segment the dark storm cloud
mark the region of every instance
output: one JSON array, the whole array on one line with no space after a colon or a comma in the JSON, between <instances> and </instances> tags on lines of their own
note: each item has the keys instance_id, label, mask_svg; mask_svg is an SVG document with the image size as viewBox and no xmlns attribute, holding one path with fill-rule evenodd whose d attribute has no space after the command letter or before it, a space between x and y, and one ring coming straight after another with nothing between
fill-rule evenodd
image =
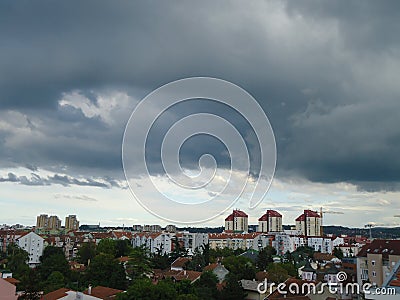
<instances>
[{"instance_id":1,"label":"dark storm cloud","mask_svg":"<svg viewBox=\"0 0 400 300\"><path fill-rule=\"evenodd\" d=\"M400 180L400 133L398 123L400 89L398 83L400 75L399 1L349 1L345 6L333 1L273 1L244 3L234 2L181 2L177 5L162 1L133 2L95 1L55 3L51 1L27 2L6 1L0 4L0 31L2 38L0 62L2 75L0 79L0 150L2 167L19 165L53 169L64 168L71 173L93 173L122 178L120 145L125 123L136 102L132 100L109 117L115 122L107 122L100 114L87 115L80 108L59 104L60 99L76 90L96 108L103 109L99 103L99 94L122 90L135 99L139 99L155 88L173 80L190 76L212 76L232 81L249 91L260 103L269 117L275 132L278 150L277 176L298 176L321 182L350 181L365 189L388 189ZM77 185L61 177L50 179ZM200 153L202 144L192 144Z\"/></svg>"}]
</instances>

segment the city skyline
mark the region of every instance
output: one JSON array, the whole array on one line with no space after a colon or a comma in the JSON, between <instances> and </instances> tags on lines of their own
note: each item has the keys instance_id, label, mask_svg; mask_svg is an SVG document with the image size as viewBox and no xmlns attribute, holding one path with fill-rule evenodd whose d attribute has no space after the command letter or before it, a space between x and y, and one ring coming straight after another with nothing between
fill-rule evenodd
<instances>
[{"instance_id":1,"label":"city skyline","mask_svg":"<svg viewBox=\"0 0 400 300\"><path fill-rule=\"evenodd\" d=\"M276 173L270 189L263 202L253 210L247 208L250 196L246 194L217 218L194 226L222 226L227 213L236 207L247 212L251 225L268 209L279 210L283 216L283 224L291 224L303 209L340 211L344 215L325 215L323 224L361 227L370 222L395 226L400 220L394 216L400 208L399 112L400 108L399 95L400 45L398 35L398 3L352 2L347 10L339 2L273 1L251 3L245 12L241 5L229 2L225 5L210 2L201 3L181 3L179 8L168 3L128 3L110 6L105 2L96 3L95 14L91 4L52 4L26 3L25 10L13 2L0 9L2 24L0 28L5 44L0 60L4 75L0 79L0 223L33 225L36 216L45 213L64 216L69 212L76 214L82 223L116 226L137 224L170 224L148 212L134 200L126 184L121 160L122 137L131 112L142 99L155 89L169 82L187 77L204 76L219 78L235 83L253 95L268 117L275 134L277 153ZM163 171L159 156L159 145L172 123L194 111L215 112L233 122L252 150L255 143L246 123L225 107L195 102L190 106L176 107L156 123L154 129L155 137L149 140L149 173L158 184L183 201L193 200L191 194L179 194ZM200 154L212 152L225 178L229 169L226 151L218 142L201 139L187 142L182 152L182 163L189 173L197 173ZM144 180L144 174L137 174L136 185L141 187L150 201L155 198ZM233 187L247 173L240 165L229 178ZM195 200L200 201L212 196L214 189L202 189ZM226 184L222 180L215 190ZM267 189L267 180L260 182Z\"/></svg>"}]
</instances>

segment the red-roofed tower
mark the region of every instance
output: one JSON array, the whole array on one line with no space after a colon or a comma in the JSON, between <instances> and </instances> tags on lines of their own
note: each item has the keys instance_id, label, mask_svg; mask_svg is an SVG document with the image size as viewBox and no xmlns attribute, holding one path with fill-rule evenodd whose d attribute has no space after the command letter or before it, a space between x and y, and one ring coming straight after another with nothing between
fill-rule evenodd
<instances>
[{"instance_id":1,"label":"red-roofed tower","mask_svg":"<svg viewBox=\"0 0 400 300\"><path fill-rule=\"evenodd\" d=\"M225 231L230 232L248 232L248 215L244 212L240 210L233 210L232 214L229 215L225 220Z\"/></svg>"}]
</instances>

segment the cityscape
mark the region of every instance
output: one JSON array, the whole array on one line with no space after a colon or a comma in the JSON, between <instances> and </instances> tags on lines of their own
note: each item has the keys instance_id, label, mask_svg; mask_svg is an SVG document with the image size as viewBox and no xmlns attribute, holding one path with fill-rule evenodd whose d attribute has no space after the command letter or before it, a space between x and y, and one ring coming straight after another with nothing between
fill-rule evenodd
<instances>
[{"instance_id":1,"label":"cityscape","mask_svg":"<svg viewBox=\"0 0 400 300\"><path fill-rule=\"evenodd\" d=\"M209 233L206 228L191 228L183 229L171 224L164 227L156 224L148 225L135 224L121 228L112 228L95 225L80 225L77 215L66 215L64 224L57 215L40 214L36 216L36 226L10 225L3 224L0 229L1 259L1 291L6 296L8 292L14 297L39 297L43 299L114 299L137 299L150 292L156 297L172 298L179 296L174 289L188 283L185 297L196 299L204 297L218 297L222 299L265 299L280 299L284 292L290 292L289 299L323 299L358 299L362 296L366 299L381 299L376 291L381 288L383 300L391 296L395 297L400 288L400 239L384 239L370 237L372 226L368 226L363 235L354 235L324 233L323 218L324 212L321 207L320 212L306 209L295 219L293 226L283 226L282 214L275 210L269 209L260 217L256 226L249 225L247 212L235 208L226 218L221 228L211 228ZM345 282L362 286L369 282L371 290L332 290L328 284L338 285L338 276L346 276ZM142 284L147 281L153 286L164 284L170 285L170 292L152 290L134 290L135 282ZM41 283L27 275L37 269L39 277L43 271L47 279ZM315 291L300 288L315 283ZM291 283L300 287L298 291L288 290ZM109 279L114 275L106 272L117 272L120 277L116 280ZM259 289L264 282L269 288ZM285 288L272 287L283 283ZM127 290L128 282L134 283ZM19 290L21 286L26 290Z\"/></svg>"},{"instance_id":2,"label":"cityscape","mask_svg":"<svg viewBox=\"0 0 400 300\"><path fill-rule=\"evenodd\" d=\"M4 0L0 2L0 269L0 300L399 300L400 293L400 0L263 0L241 1L234 0L72 1L26 1Z\"/></svg>"}]
</instances>

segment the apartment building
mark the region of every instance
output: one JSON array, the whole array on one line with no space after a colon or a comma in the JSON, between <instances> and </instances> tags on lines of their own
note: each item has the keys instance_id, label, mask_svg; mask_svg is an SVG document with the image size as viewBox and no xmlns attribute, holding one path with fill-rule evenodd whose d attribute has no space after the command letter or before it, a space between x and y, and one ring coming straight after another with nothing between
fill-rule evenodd
<instances>
[{"instance_id":1,"label":"apartment building","mask_svg":"<svg viewBox=\"0 0 400 300\"><path fill-rule=\"evenodd\" d=\"M232 214L229 215L225 220L225 231L228 232L240 232L240 233L244 232L248 232L248 215L244 212L240 210L233 210Z\"/></svg>"},{"instance_id":2,"label":"apartment building","mask_svg":"<svg viewBox=\"0 0 400 300\"><path fill-rule=\"evenodd\" d=\"M364 246L357 255L357 280L359 284L369 281L370 283L379 287L386 279L400 260L400 240L375 240Z\"/></svg>"},{"instance_id":3,"label":"apartment building","mask_svg":"<svg viewBox=\"0 0 400 300\"><path fill-rule=\"evenodd\" d=\"M282 232L282 215L278 212L274 210L267 210L267 212L262 216L258 219L258 232L268 233L269 232Z\"/></svg>"},{"instance_id":4,"label":"apartment building","mask_svg":"<svg viewBox=\"0 0 400 300\"><path fill-rule=\"evenodd\" d=\"M60 229L61 227L61 221L58 217L58 216L53 215L49 217L48 222L48 228L51 229Z\"/></svg>"},{"instance_id":5,"label":"apartment building","mask_svg":"<svg viewBox=\"0 0 400 300\"><path fill-rule=\"evenodd\" d=\"M208 236L209 244L211 249L224 248L226 247L232 249L249 249L258 250L263 248L268 245L272 245L272 237L268 235L256 232L254 233L247 233L243 234L235 233L223 233L209 234Z\"/></svg>"},{"instance_id":6,"label":"apartment building","mask_svg":"<svg viewBox=\"0 0 400 300\"><path fill-rule=\"evenodd\" d=\"M300 232L300 235L311 236L321 236L321 228L322 224L321 217L317 212L310 210L304 210L303 214L301 215L295 220L296 224L296 230Z\"/></svg>"},{"instance_id":7,"label":"apartment building","mask_svg":"<svg viewBox=\"0 0 400 300\"><path fill-rule=\"evenodd\" d=\"M17 243L19 247L28 252L29 257L28 258L28 264L30 267L34 267L38 265L40 262L40 257L42 256L44 247L44 239L40 236L32 231L21 236L17 239Z\"/></svg>"},{"instance_id":8,"label":"apartment building","mask_svg":"<svg viewBox=\"0 0 400 300\"><path fill-rule=\"evenodd\" d=\"M42 214L38 216L37 215L36 228L48 228L48 221L49 219L47 214Z\"/></svg>"},{"instance_id":9,"label":"apartment building","mask_svg":"<svg viewBox=\"0 0 400 300\"><path fill-rule=\"evenodd\" d=\"M79 222L76 215L70 215L65 218L65 229L68 230L79 230Z\"/></svg>"},{"instance_id":10,"label":"apartment building","mask_svg":"<svg viewBox=\"0 0 400 300\"><path fill-rule=\"evenodd\" d=\"M198 249L201 250L207 243L208 245L208 234L206 233L191 233L187 231L183 231L185 232L179 232L175 234L171 235L177 239L180 244L187 250L189 254L193 254L197 248Z\"/></svg>"},{"instance_id":11,"label":"apartment building","mask_svg":"<svg viewBox=\"0 0 400 300\"><path fill-rule=\"evenodd\" d=\"M161 232L162 230L161 226L159 225L144 225L143 230L143 231L148 232Z\"/></svg>"},{"instance_id":12,"label":"apartment building","mask_svg":"<svg viewBox=\"0 0 400 300\"><path fill-rule=\"evenodd\" d=\"M310 247L314 249L314 251L323 253L327 253L331 254L333 251L334 245L333 247L333 242L332 238L320 237L308 237L307 240L307 245Z\"/></svg>"},{"instance_id":13,"label":"apartment building","mask_svg":"<svg viewBox=\"0 0 400 300\"><path fill-rule=\"evenodd\" d=\"M151 252L149 253L154 253L167 254L171 252L172 242L171 234L167 233L157 232L142 232L140 233L134 233L132 239L132 247L139 247L144 246Z\"/></svg>"}]
</instances>

